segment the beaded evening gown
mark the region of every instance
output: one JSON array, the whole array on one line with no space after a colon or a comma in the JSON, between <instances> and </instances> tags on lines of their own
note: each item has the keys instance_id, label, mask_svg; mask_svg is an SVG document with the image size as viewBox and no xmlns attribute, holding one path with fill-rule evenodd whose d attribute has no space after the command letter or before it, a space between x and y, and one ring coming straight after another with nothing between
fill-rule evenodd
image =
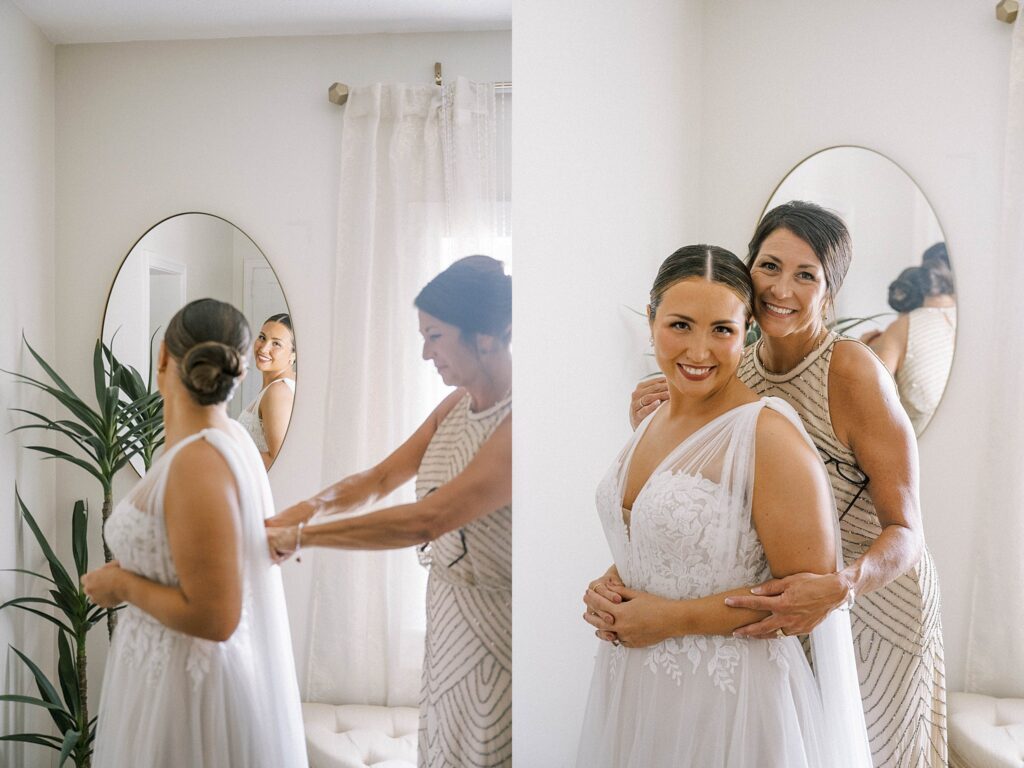
<instances>
[{"instance_id":1,"label":"beaded evening gown","mask_svg":"<svg viewBox=\"0 0 1024 768\"><path fill-rule=\"evenodd\" d=\"M945 680L938 577L931 554L926 548L918 565L882 589L858 596L851 614L854 643L866 722L876 768L936 768L947 765ZM860 558L882 530L864 482L854 454L840 442L833 431L828 400L829 367L835 343L861 343L833 335L792 370L784 374L772 374L765 369L758 355L759 343L747 349L738 371L739 378L756 393L780 397L795 408L820 454L825 461L840 516L844 561L848 563Z\"/></svg>"},{"instance_id":2,"label":"beaded evening gown","mask_svg":"<svg viewBox=\"0 0 1024 768\"><path fill-rule=\"evenodd\" d=\"M239 493L243 600L240 624L229 639L218 643L186 635L169 628L131 604L120 612L105 670L93 764L99 768L224 768L231 765L252 768L304 768L307 764L299 697L280 572L270 561L263 520L274 508L263 464L249 437L238 424L231 423L231 433L209 428L180 441L158 459L128 497L119 504L106 523L105 532L110 548L122 567L158 583L172 585L179 583L164 524L163 500L169 468L181 447L203 438L225 458L236 480Z\"/></svg>"},{"instance_id":3,"label":"beaded evening gown","mask_svg":"<svg viewBox=\"0 0 1024 768\"><path fill-rule=\"evenodd\" d=\"M507 506L485 515L456 531L448 532L429 544L429 573L426 598L427 622L419 721L418 758L420 768L486 768L511 766L511 640L511 506ZM511 396L482 411L474 413L466 394L439 425L421 461L416 482L417 498L424 497L460 473L511 410Z\"/></svg>"}]
</instances>

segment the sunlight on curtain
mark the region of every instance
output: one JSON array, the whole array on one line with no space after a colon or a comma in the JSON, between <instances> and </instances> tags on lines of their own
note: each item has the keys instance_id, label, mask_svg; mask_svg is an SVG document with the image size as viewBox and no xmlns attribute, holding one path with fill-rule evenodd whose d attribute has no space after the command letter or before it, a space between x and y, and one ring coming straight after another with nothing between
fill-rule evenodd
<instances>
[{"instance_id":1,"label":"sunlight on curtain","mask_svg":"<svg viewBox=\"0 0 1024 768\"><path fill-rule=\"evenodd\" d=\"M324 485L376 464L405 440L447 393L432 367L422 361L414 298L423 285L454 260L469 253L510 256L507 139L498 154L499 135L507 135L508 95L495 96L493 84L475 84L461 78L446 86L375 85L351 89L343 122L330 392L322 468ZM309 661L305 688L307 701L399 705L417 705L425 626L424 598L426 575L412 549L385 552L315 551ZM384 506L413 499L411 484L391 495Z\"/></svg>"},{"instance_id":2,"label":"sunlight on curtain","mask_svg":"<svg viewBox=\"0 0 1024 768\"><path fill-rule=\"evenodd\" d=\"M979 533L969 627L966 690L998 696L1024 696L1024 580L1024 398L1020 395L1024 376L1024 336L1020 310L1024 272L1024 14L1016 20L1013 35L1003 191L1001 251L997 276L990 281L995 298L996 318L1004 319L997 331L1001 336L999 374L993 382L994 406L989 420L988 501L979 512L988 518Z\"/></svg>"}]
</instances>

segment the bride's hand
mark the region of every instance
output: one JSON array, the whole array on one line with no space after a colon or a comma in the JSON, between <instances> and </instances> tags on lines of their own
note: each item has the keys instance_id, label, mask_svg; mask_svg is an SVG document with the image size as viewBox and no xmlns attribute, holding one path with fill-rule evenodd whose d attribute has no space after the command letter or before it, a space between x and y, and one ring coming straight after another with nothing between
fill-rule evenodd
<instances>
[{"instance_id":1,"label":"bride's hand","mask_svg":"<svg viewBox=\"0 0 1024 768\"><path fill-rule=\"evenodd\" d=\"M607 610L614 605L622 602L622 597L612 590L611 586L624 586L615 565L612 565L601 577L591 582L583 598L587 610L583 618L589 622L588 616L599 618L607 625L614 624L614 617ZM595 633L599 639L611 642L618 640L615 632L598 629Z\"/></svg>"},{"instance_id":2,"label":"bride's hand","mask_svg":"<svg viewBox=\"0 0 1024 768\"><path fill-rule=\"evenodd\" d=\"M307 500L293 505L284 510L276 515L265 520L265 526L269 528L275 527L285 527L294 526L301 522L308 521L318 510L318 506L311 501Z\"/></svg>"},{"instance_id":3,"label":"bride's hand","mask_svg":"<svg viewBox=\"0 0 1024 768\"><path fill-rule=\"evenodd\" d=\"M297 528L293 526L268 527L266 531L268 539L268 545L272 560L276 563L281 563L290 558L296 549L297 537Z\"/></svg>"},{"instance_id":4,"label":"bride's hand","mask_svg":"<svg viewBox=\"0 0 1024 768\"><path fill-rule=\"evenodd\" d=\"M776 631L781 628L786 635L800 635L809 633L833 610L846 602L850 587L844 577L837 573L823 575L808 573L800 573L783 578L770 580L752 589L753 595L729 597L725 601L728 606L772 612L772 615L758 622L740 628L735 631L735 636L768 639L776 636Z\"/></svg>"},{"instance_id":5,"label":"bride's hand","mask_svg":"<svg viewBox=\"0 0 1024 768\"><path fill-rule=\"evenodd\" d=\"M671 630L666 624L664 620L676 602L656 595L631 589L621 585L610 585L609 588L621 598L622 602L618 604L607 603L607 611L613 618L613 622L605 622L599 612L598 615L585 614L584 618L600 632L614 632L620 643L628 647L644 647L656 644L672 636Z\"/></svg>"},{"instance_id":6,"label":"bride's hand","mask_svg":"<svg viewBox=\"0 0 1024 768\"><path fill-rule=\"evenodd\" d=\"M121 591L122 577L125 572L120 566L119 561L114 560L101 567L88 572L82 576L81 581L83 589L92 602L103 608L111 608L124 602Z\"/></svg>"}]
</instances>

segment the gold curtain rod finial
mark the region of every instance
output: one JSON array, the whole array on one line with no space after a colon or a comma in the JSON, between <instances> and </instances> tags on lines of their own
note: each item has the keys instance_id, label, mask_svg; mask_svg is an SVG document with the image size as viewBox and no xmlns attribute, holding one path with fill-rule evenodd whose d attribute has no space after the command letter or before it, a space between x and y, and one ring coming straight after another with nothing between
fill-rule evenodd
<instances>
[{"instance_id":1,"label":"gold curtain rod finial","mask_svg":"<svg viewBox=\"0 0 1024 768\"><path fill-rule=\"evenodd\" d=\"M1019 13L1020 8L1020 4L1019 0L1001 0L996 6L996 16L998 20L1011 24L1015 22Z\"/></svg>"},{"instance_id":2,"label":"gold curtain rod finial","mask_svg":"<svg viewBox=\"0 0 1024 768\"><path fill-rule=\"evenodd\" d=\"M348 98L349 94L348 86L342 83L336 82L329 87L329 101L339 106L345 104Z\"/></svg>"},{"instance_id":3,"label":"gold curtain rod finial","mask_svg":"<svg viewBox=\"0 0 1024 768\"><path fill-rule=\"evenodd\" d=\"M435 62L434 67L434 74L435 84L439 86L443 85L442 80L442 66L440 62Z\"/></svg>"}]
</instances>

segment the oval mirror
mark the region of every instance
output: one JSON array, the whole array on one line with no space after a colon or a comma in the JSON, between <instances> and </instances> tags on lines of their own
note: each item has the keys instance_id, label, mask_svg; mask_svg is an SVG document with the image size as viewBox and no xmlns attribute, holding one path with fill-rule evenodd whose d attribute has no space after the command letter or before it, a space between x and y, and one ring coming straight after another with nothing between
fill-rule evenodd
<instances>
[{"instance_id":1,"label":"oval mirror","mask_svg":"<svg viewBox=\"0 0 1024 768\"><path fill-rule=\"evenodd\" d=\"M101 337L120 362L137 370L145 386L147 377L155 391L155 357L168 321L186 302L207 297L229 302L242 311L248 321L253 338L247 373L228 405L229 413L247 428L261 452L268 469L279 452L290 422L293 397L273 398L274 410L262 401L264 392L271 385L295 390L295 346L287 303L281 285L264 254L247 234L227 220L206 213L184 213L167 218L149 229L132 247L118 269L106 302ZM131 459L133 467L142 475L153 457L145 451Z\"/></svg>"},{"instance_id":2,"label":"oval mirror","mask_svg":"<svg viewBox=\"0 0 1024 768\"><path fill-rule=\"evenodd\" d=\"M792 200L812 201L839 214L849 228L853 245L853 262L835 302L835 329L862 340L872 348L894 376L901 400L919 437L931 419L945 389L953 359L957 319L953 275L943 233L933 209L913 179L892 160L870 149L851 146L837 146L820 151L802 161L779 183L761 215L776 206Z\"/></svg>"}]
</instances>

